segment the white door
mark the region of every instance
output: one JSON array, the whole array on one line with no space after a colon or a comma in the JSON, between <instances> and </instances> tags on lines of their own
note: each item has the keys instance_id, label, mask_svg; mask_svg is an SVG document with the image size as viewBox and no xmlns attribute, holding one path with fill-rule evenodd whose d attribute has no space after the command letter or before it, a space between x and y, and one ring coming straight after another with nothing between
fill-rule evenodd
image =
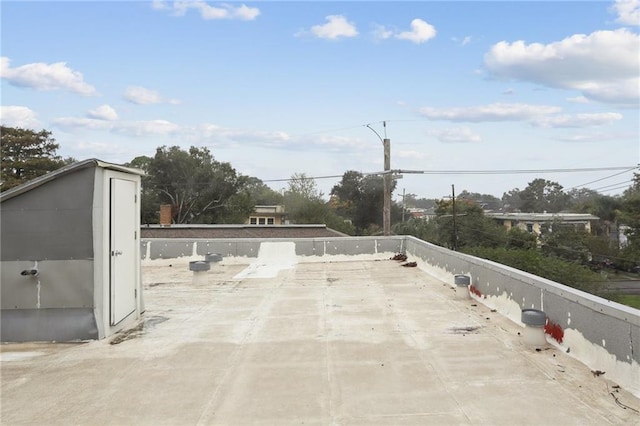
<instances>
[{"instance_id":1,"label":"white door","mask_svg":"<svg viewBox=\"0 0 640 426\"><path fill-rule=\"evenodd\" d=\"M110 303L111 325L117 324L134 311L136 307L136 258L136 213L137 191L136 182L123 179L111 178L110 209Z\"/></svg>"}]
</instances>

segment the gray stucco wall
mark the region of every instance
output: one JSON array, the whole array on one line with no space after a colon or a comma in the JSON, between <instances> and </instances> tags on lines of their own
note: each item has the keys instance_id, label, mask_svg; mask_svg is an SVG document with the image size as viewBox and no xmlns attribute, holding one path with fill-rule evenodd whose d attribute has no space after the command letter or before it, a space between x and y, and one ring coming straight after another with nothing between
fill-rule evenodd
<instances>
[{"instance_id":1,"label":"gray stucco wall","mask_svg":"<svg viewBox=\"0 0 640 426\"><path fill-rule=\"evenodd\" d=\"M94 261L92 220L95 167L86 167L58 177L19 195L1 202L0 225L2 234L0 263L1 341L79 340L97 337L94 313ZM38 271L38 276L22 276L21 272L36 267Z\"/></svg>"},{"instance_id":2,"label":"gray stucco wall","mask_svg":"<svg viewBox=\"0 0 640 426\"><path fill-rule=\"evenodd\" d=\"M388 252L398 252L403 251L404 237L339 237L335 238L266 239L240 239L236 238L211 240L205 239L141 239L141 252L143 260L167 259L180 257L203 256L208 253L219 253L226 257L239 257L254 258L258 257L261 243L265 241L275 242L284 241L293 241L296 245L296 256L323 256L330 255L337 256L342 255L351 256L361 254L370 254Z\"/></svg>"},{"instance_id":3,"label":"gray stucco wall","mask_svg":"<svg viewBox=\"0 0 640 426\"><path fill-rule=\"evenodd\" d=\"M522 308L533 308L543 310L551 322L559 326L562 330L573 329L581 333L587 341L604 349L618 361L623 363L640 362L640 311L522 271L493 262L445 249L411 237L406 237L406 247L407 253L423 260L431 266L444 270L452 274L468 274L471 278L472 287L480 293L479 297L498 298L506 299L518 304Z\"/></svg>"},{"instance_id":4,"label":"gray stucco wall","mask_svg":"<svg viewBox=\"0 0 640 426\"><path fill-rule=\"evenodd\" d=\"M20 195L2 202L0 221L2 236L1 243L1 261L30 260L93 259L92 220L93 194L95 168L85 168L57 178Z\"/></svg>"}]
</instances>

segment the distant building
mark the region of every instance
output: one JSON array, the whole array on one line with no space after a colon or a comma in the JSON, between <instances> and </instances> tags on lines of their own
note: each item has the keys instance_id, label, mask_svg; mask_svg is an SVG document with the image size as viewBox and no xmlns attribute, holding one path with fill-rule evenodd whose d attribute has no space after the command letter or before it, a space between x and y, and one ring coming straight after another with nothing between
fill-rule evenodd
<instances>
[{"instance_id":1,"label":"distant building","mask_svg":"<svg viewBox=\"0 0 640 426\"><path fill-rule=\"evenodd\" d=\"M489 213L484 216L494 219L508 230L515 227L527 232L536 234L538 237L545 226L551 226L555 223L559 223L563 226L570 226L577 230L581 230L591 233L591 222L599 220L599 217L589 214L567 213Z\"/></svg>"},{"instance_id":2,"label":"distant building","mask_svg":"<svg viewBox=\"0 0 640 426\"><path fill-rule=\"evenodd\" d=\"M435 209L429 208L407 208L406 210L412 218L417 219L422 219L427 221L431 219L436 217Z\"/></svg>"},{"instance_id":3,"label":"distant building","mask_svg":"<svg viewBox=\"0 0 640 426\"><path fill-rule=\"evenodd\" d=\"M256 205L254 210L244 224L257 225L282 225L287 224L286 217L285 207L281 205Z\"/></svg>"}]
</instances>

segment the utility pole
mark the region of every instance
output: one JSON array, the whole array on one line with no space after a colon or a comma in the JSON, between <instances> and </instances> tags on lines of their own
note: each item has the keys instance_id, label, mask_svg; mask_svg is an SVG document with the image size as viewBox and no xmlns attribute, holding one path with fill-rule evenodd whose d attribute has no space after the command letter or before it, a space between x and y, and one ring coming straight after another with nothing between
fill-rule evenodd
<instances>
[{"instance_id":1,"label":"utility pole","mask_svg":"<svg viewBox=\"0 0 640 426\"><path fill-rule=\"evenodd\" d=\"M384 194L383 217L383 236L390 236L390 230L391 196L391 181L392 177L390 171L390 139L386 138L383 140L384 152ZM383 122L385 127L386 129L386 122Z\"/></svg>"},{"instance_id":2,"label":"utility pole","mask_svg":"<svg viewBox=\"0 0 640 426\"><path fill-rule=\"evenodd\" d=\"M369 124L365 125L367 127L376 134L383 144L384 152L384 171L383 180L384 184L383 195L384 198L383 203L383 236L390 236L390 227L391 219L390 221L391 205L391 182L392 180L390 164L390 139L386 138L386 121L383 121L383 123L385 138L383 139Z\"/></svg>"},{"instance_id":3,"label":"utility pole","mask_svg":"<svg viewBox=\"0 0 640 426\"><path fill-rule=\"evenodd\" d=\"M452 234L453 242L453 250L457 252L457 238L458 240L457 234L456 213L456 207L455 188L453 184L452 185L452 196L453 218L453 236Z\"/></svg>"},{"instance_id":4,"label":"utility pole","mask_svg":"<svg viewBox=\"0 0 640 426\"><path fill-rule=\"evenodd\" d=\"M405 188L403 188L402 205L402 223L404 223L405 217L405 210L406 206L405 201Z\"/></svg>"}]
</instances>

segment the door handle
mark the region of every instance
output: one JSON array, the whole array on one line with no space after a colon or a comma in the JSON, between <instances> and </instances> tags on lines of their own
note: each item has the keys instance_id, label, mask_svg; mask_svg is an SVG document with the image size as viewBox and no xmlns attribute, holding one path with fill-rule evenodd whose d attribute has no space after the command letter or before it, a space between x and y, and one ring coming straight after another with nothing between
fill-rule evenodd
<instances>
[{"instance_id":1,"label":"door handle","mask_svg":"<svg viewBox=\"0 0 640 426\"><path fill-rule=\"evenodd\" d=\"M118 256L123 254L122 251L116 250L114 251L112 251L112 256Z\"/></svg>"}]
</instances>

